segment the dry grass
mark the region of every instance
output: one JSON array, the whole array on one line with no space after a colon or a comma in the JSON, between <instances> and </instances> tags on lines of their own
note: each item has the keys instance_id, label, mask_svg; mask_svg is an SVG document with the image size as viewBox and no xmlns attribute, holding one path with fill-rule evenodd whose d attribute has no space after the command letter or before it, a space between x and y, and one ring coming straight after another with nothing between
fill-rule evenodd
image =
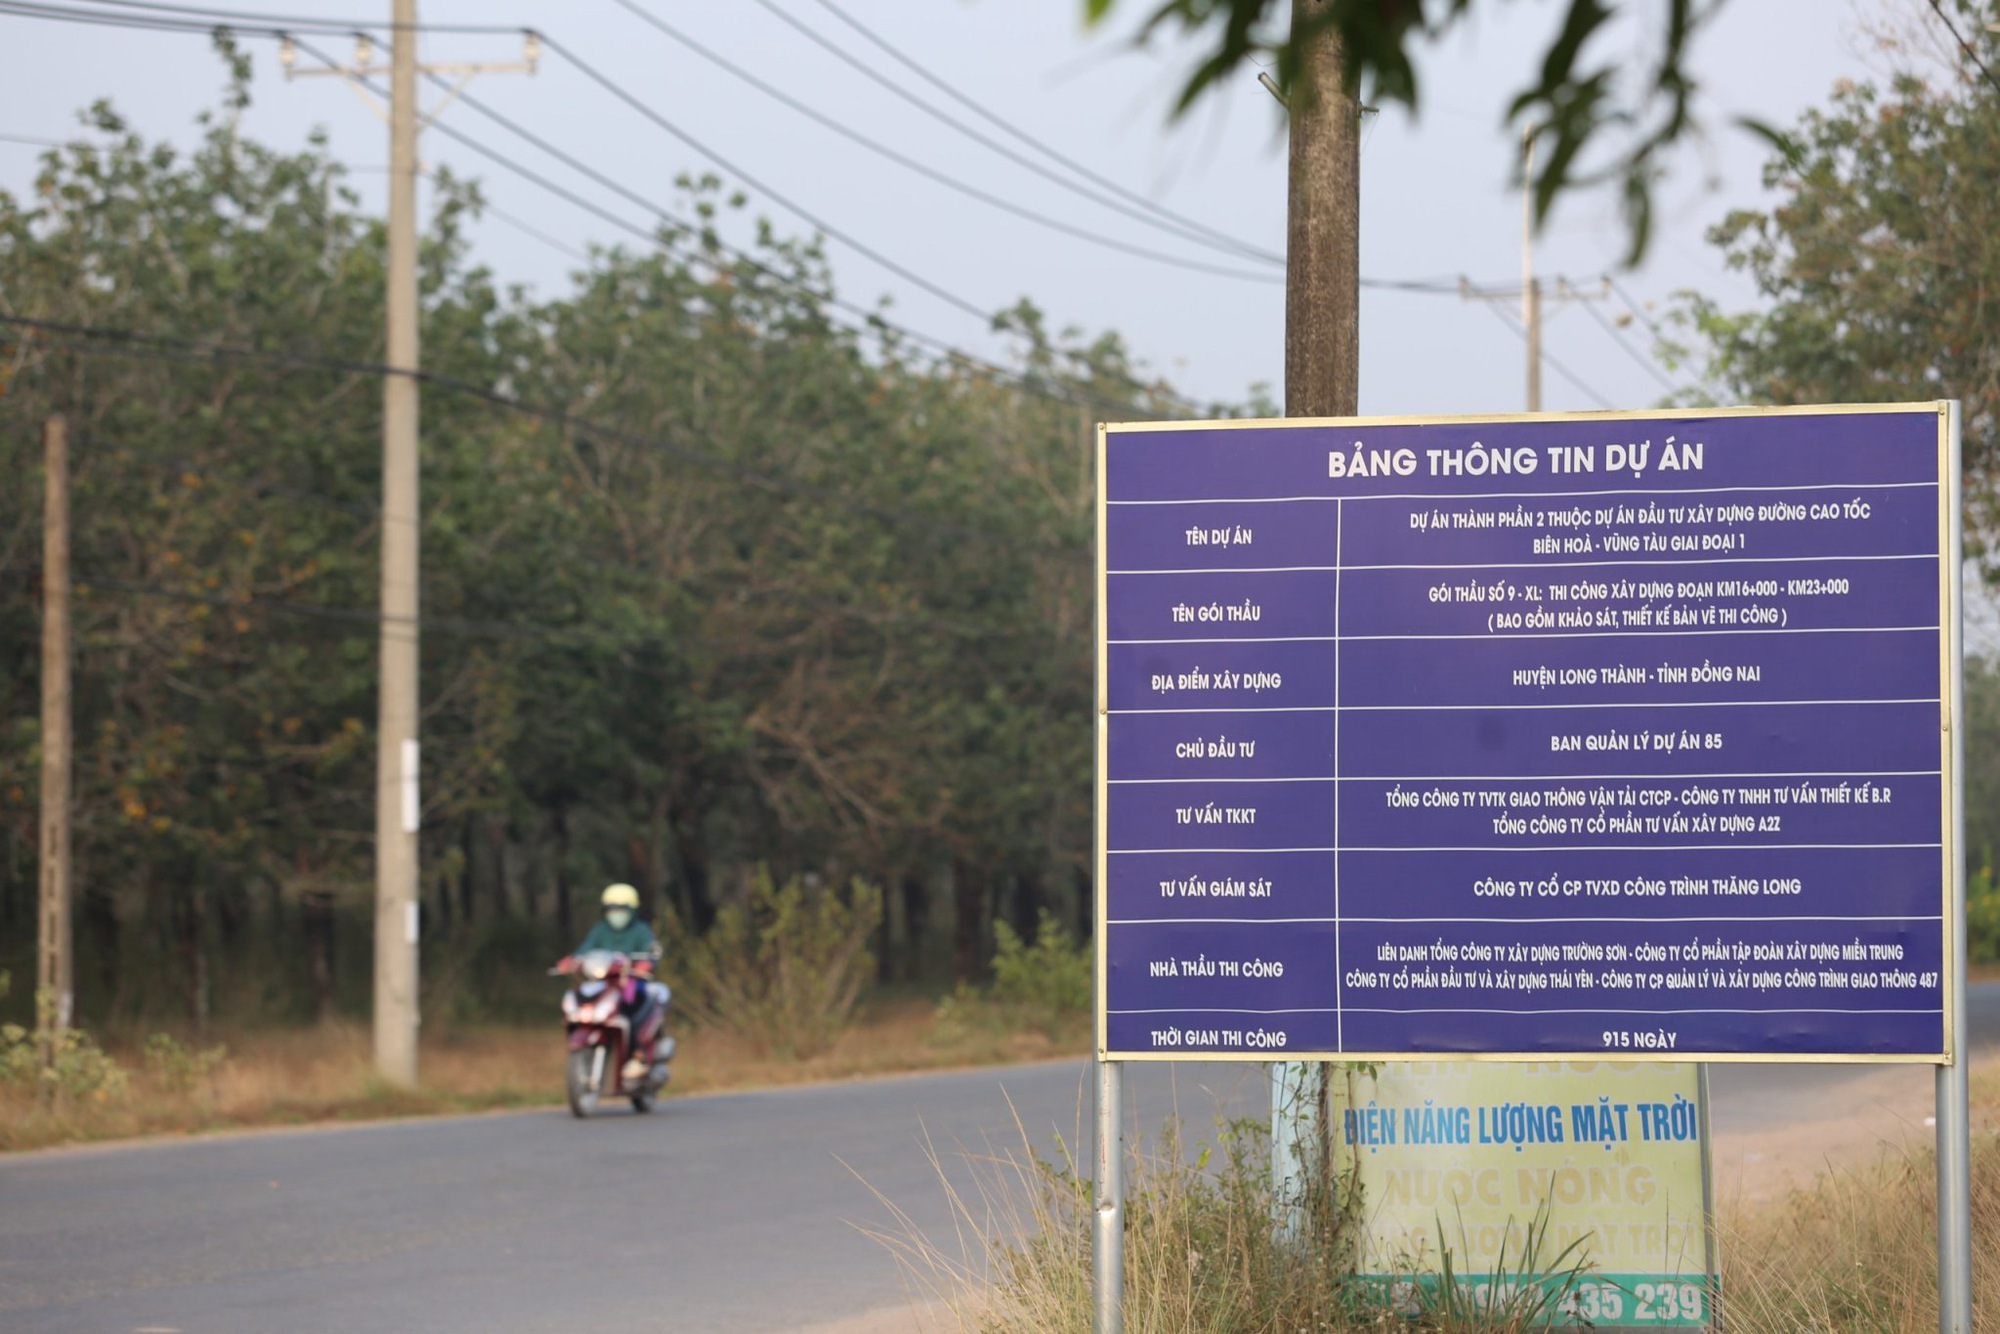
<instances>
[{"instance_id":1,"label":"dry grass","mask_svg":"<svg viewBox=\"0 0 2000 1334\"><path fill-rule=\"evenodd\" d=\"M1393 1311L1382 1288L1353 1279L1344 1222L1333 1210L1309 1210L1326 1228L1311 1244L1279 1245L1274 1237L1268 1129L1260 1117L1218 1124L1205 1143L1190 1143L1173 1121L1154 1139L1127 1150L1124 1327L1133 1334L1363 1334L1391 1330L1437 1334L1523 1334L1547 1328L1546 1311L1581 1273L1550 1253L1492 1276L1499 1292L1518 1287L1515 1297L1493 1297L1494 1305L1444 1298L1438 1290L1402 1293ZM929 1326L979 1334L1083 1334L1091 1328L1091 1192L1087 1171L1064 1141L1042 1151L1016 1120L1020 1145L965 1157L964 1171L932 1152L932 1164L955 1220L950 1238L927 1236L894 1201L878 1196L895 1222L869 1233L900 1261Z\"/></svg>"},{"instance_id":2,"label":"dry grass","mask_svg":"<svg viewBox=\"0 0 2000 1334\"><path fill-rule=\"evenodd\" d=\"M130 1076L123 1092L44 1106L28 1091L0 1084L0 1151L170 1133L559 1105L563 1100L564 1050L559 1026L468 1028L424 1037L421 1055L422 1088L414 1092L390 1088L372 1073L369 1031L361 1025L337 1024L312 1029L227 1035L219 1039L229 1054L210 1071L190 1075L150 1069L139 1044L111 1043L111 1053ZM682 1029L671 1094L829 1081L904 1072L1011 1063L1084 1055L1089 1043L1085 1024L1055 1040L1040 1031L1004 1031L990 1026L938 1025L931 1003L892 1000L865 1007L857 1023L826 1052L804 1061L757 1054L746 1042L711 1031Z\"/></svg>"},{"instance_id":3,"label":"dry grass","mask_svg":"<svg viewBox=\"0 0 2000 1334\"><path fill-rule=\"evenodd\" d=\"M1215 1334L1219 1331L1309 1330L1329 1334L1371 1330L1522 1331L1546 1326L1521 1312L1451 1310L1434 1296L1422 1312L1391 1317L1372 1305L1344 1273L1338 1236L1306 1254L1286 1253L1272 1244L1267 1140L1260 1122L1220 1126L1208 1146L1188 1146L1175 1127L1131 1152L1127 1167L1126 1322L1133 1334ZM1778 1200L1727 1205L1719 1224L1727 1328L1745 1334L1928 1334L1937 1327L1934 1160L1926 1144L1836 1166ZM1047 1152L1024 1136L1018 1145L948 1165L933 1153L933 1163L955 1216L952 1236L926 1236L886 1199L901 1226L874 1234L905 1265L916 1297L934 1304L934 1325L982 1334L1038 1334L1089 1329L1091 1202L1086 1172L1063 1143ZM1974 1292L1983 1330L2000 1326L2000 1062L1973 1070ZM1514 1279L1565 1269L1562 1256L1515 1261Z\"/></svg>"},{"instance_id":4,"label":"dry grass","mask_svg":"<svg viewBox=\"0 0 2000 1334\"><path fill-rule=\"evenodd\" d=\"M1724 1274L1724 1313L1731 1330L1751 1334L1927 1334L1937 1328L1935 1160L1928 1144L1886 1153L1875 1161L1834 1167L1780 1201L1726 1210L1719 1224ZM2000 1067L1974 1069L1972 1179L1974 1300L1984 1328L1996 1327L2000 1314Z\"/></svg>"}]
</instances>

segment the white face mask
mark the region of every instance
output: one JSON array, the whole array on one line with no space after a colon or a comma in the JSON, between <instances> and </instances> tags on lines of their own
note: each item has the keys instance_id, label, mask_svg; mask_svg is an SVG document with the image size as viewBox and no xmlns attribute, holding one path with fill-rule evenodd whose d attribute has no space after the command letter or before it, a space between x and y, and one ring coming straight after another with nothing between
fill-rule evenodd
<instances>
[{"instance_id":1,"label":"white face mask","mask_svg":"<svg viewBox=\"0 0 2000 1334\"><path fill-rule=\"evenodd\" d=\"M633 914L631 909L619 907L607 909L604 914L606 922L614 930L623 930L631 923Z\"/></svg>"}]
</instances>

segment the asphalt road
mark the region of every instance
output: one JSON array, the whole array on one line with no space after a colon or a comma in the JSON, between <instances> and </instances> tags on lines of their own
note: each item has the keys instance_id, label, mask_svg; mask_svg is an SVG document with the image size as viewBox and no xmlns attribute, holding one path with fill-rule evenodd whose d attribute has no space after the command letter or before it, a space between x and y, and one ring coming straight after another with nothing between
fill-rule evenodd
<instances>
[{"instance_id":1,"label":"asphalt road","mask_svg":"<svg viewBox=\"0 0 2000 1334\"><path fill-rule=\"evenodd\" d=\"M937 1166L982 1211L973 1159L1030 1142L1086 1145L1087 1093L1081 1063L1066 1063L670 1101L649 1118L613 1111L581 1124L562 1111L378 1124L29 1154L0 1159L0 1328L10 1331L555 1330L630 1322L648 1330L793 1331L899 1302L907 1281L871 1229L959 1246ZM1773 1128L1824 1114L1830 1092L1873 1068L1717 1065L1711 1071L1716 1133ZM1197 1130L1218 1114L1262 1114L1261 1065L1132 1066L1127 1101L1135 1125L1151 1127L1176 1110ZM2000 1042L2000 984L1972 988L1975 1042ZM1925 1084L1931 1072L1915 1067L1898 1075Z\"/></svg>"}]
</instances>

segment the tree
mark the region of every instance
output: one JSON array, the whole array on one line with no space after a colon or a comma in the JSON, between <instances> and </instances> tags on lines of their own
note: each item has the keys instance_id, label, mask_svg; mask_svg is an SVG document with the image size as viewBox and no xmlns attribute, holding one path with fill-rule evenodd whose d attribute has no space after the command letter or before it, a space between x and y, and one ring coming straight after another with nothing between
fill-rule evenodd
<instances>
[{"instance_id":1,"label":"tree","mask_svg":"<svg viewBox=\"0 0 2000 1334\"><path fill-rule=\"evenodd\" d=\"M1115 335L1051 334L1031 306L1012 311L1020 377L917 355L881 329L843 327L830 317L833 278L817 245L765 234L751 259L734 257L698 225L636 251L597 251L551 300L502 290L467 257L460 230L478 189L444 178L423 250L425 388L423 924L428 1013L450 1020L509 1010L509 977L535 985L548 952L574 945L572 913L607 879L626 880L700 929L750 890L755 869L891 888L880 957L904 977L981 969L998 919L1027 931L1045 906L1082 928L1090 826L1092 419L1167 416L1178 399L1136 367ZM32 480L44 416L69 415L75 471L80 1001L87 1017L304 1017L358 1009L365 995L375 653L381 240L317 142L287 154L244 140L232 114L214 117L190 154L142 141L102 107L90 137L45 156L34 194L0 204L0 471ZM15 925L33 894L38 486L0 489L0 924ZM714 182L689 184L697 216L728 207ZM16 962L34 932L0 929L0 968Z\"/></svg>"},{"instance_id":2,"label":"tree","mask_svg":"<svg viewBox=\"0 0 2000 1334\"><path fill-rule=\"evenodd\" d=\"M1652 222L1652 193L1666 150L1695 128L1694 108L1699 86L1686 62L1691 40L1724 1L1658 0L1656 4L1610 0L1568 0L1559 27L1531 77L1509 102L1503 122L1529 131L1538 149L1533 191L1536 224L1544 222L1558 197L1569 191L1609 184L1618 188L1629 237L1628 263L1636 263L1647 249ZM1279 89L1292 96L1306 41L1325 30L1336 32L1347 66L1349 87L1370 103L1399 103L1414 112L1421 108L1421 90L1415 48L1420 40L1435 42L1478 11L1497 7L1468 0L1141 0L1151 6L1135 38L1142 45L1170 28L1196 40L1198 54L1172 110L1178 117L1220 84L1264 59L1274 63ZM1654 9L1656 37L1637 69L1629 59L1591 55L1590 44L1621 17ZM1101 24L1118 5L1118 0L1083 0L1087 21ZM1778 143L1777 133L1755 120L1739 119L1736 124Z\"/></svg>"},{"instance_id":3,"label":"tree","mask_svg":"<svg viewBox=\"0 0 2000 1334\"><path fill-rule=\"evenodd\" d=\"M1771 209L1735 211L1710 234L1731 267L1752 276L1766 305L1760 310L1727 314L1712 300L1690 295L1680 317L1695 335L1694 346L1671 351L1706 361L1709 378L1730 397L1753 403L1871 402L1957 398L1963 401L1963 456L1968 537L1983 551L2000 516L2000 170L2000 36L1987 26L1995 11L1967 0L1946 40L1943 68L1900 72L1885 85L1843 83L1826 109L1808 113L1791 135L1793 149L1768 163L1763 180L1780 199Z\"/></svg>"},{"instance_id":4,"label":"tree","mask_svg":"<svg viewBox=\"0 0 2000 1334\"><path fill-rule=\"evenodd\" d=\"M78 916L102 973L83 988L100 1013L108 990L143 1009L163 990L177 990L193 1023L204 1023L219 989L255 990L272 969L257 950L228 948L266 890L295 905L335 896L365 869L366 718L372 715L373 653L338 622L274 612L273 603L365 608L372 596L376 398L349 373L78 350L30 330L8 347L12 375L0 407L0 449L9 477L30 478L33 425L53 410L68 414L76 447L78 846L85 893ZM205 342L286 348L304 356L374 360L381 339L379 229L360 219L322 152L278 153L241 138L233 112L214 118L189 156L141 142L107 106L90 116L100 139L48 155L30 204L0 196L0 285L8 311L52 322L198 333ZM434 327L486 323L494 302L483 275L465 268L455 220L470 201L451 186L424 260ZM430 460L445 473L484 451L463 405L444 404L432 417ZM478 662L459 658L432 686L466 706L443 723L479 732ZM0 498L0 544L18 553L38 521L29 486ZM481 341L442 336L434 365L447 373L491 377ZM24 815L31 751L18 747L0 762L6 816ZM7 694L25 698L34 660L23 652L6 662ZM237 976L218 976L215 960L238 963Z\"/></svg>"},{"instance_id":5,"label":"tree","mask_svg":"<svg viewBox=\"0 0 2000 1334\"><path fill-rule=\"evenodd\" d=\"M1808 113L1791 135L1795 150L1768 163L1764 184L1780 197L1774 207L1734 212L1710 233L1731 267L1752 276L1766 304L1754 311L1727 313L1714 300L1690 294L1677 317L1694 339L1668 353L1706 363L1708 378L1727 399L1752 403L1888 402L1956 398L1962 401L1962 482L1968 555L1990 553L2000 515L2000 78L2000 42L1987 7L1966 2L1934 13L1930 45L1943 59L1918 61L1921 48L1905 44L1906 68L1882 85L1842 84L1826 109ZM1966 664L1968 852L1976 868L2000 853L2000 676L1976 647Z\"/></svg>"}]
</instances>

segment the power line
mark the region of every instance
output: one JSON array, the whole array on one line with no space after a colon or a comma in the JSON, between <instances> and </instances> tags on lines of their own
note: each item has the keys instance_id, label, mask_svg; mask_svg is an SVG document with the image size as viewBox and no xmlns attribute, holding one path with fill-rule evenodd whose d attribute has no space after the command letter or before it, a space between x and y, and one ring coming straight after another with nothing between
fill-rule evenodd
<instances>
[{"instance_id":1,"label":"power line","mask_svg":"<svg viewBox=\"0 0 2000 1334\"><path fill-rule=\"evenodd\" d=\"M221 31L260 36L278 36L291 29L255 20L255 16L243 15L231 20L219 16L203 19L78 8L73 6L39 3L35 0L5 0L0 5L0 14L57 22L140 31L165 32L206 35ZM299 29L327 36L354 35L364 30L353 22L336 25L298 24Z\"/></svg>"},{"instance_id":2,"label":"power line","mask_svg":"<svg viewBox=\"0 0 2000 1334\"><path fill-rule=\"evenodd\" d=\"M1667 341L1664 333L1659 326L1625 288L1609 274L1604 274L1602 280L1626 307L1632 317L1646 327L1657 341Z\"/></svg>"},{"instance_id":3,"label":"power line","mask_svg":"<svg viewBox=\"0 0 2000 1334\"><path fill-rule=\"evenodd\" d=\"M1054 401L1127 412L1131 405L1076 391L1066 392L1041 384L1024 375L978 357L936 337L891 321L882 314L817 288L792 275L781 272L738 247L716 240L719 248L740 263L782 285L810 296L813 300L860 317L866 328L887 330L1025 392ZM596 169L468 93L461 93L458 101L583 176L681 230L692 233L703 230L695 222L678 216ZM442 120L430 128L518 176L650 244L672 247L672 240L622 218ZM721 274L728 270L701 250L690 250L687 256ZM300 40L297 48L329 64L335 63L315 47ZM362 85L379 92L371 82L361 78ZM556 50L554 42L544 37L545 45ZM1180 405L1189 409L1195 406L1182 399Z\"/></svg>"},{"instance_id":4,"label":"power line","mask_svg":"<svg viewBox=\"0 0 2000 1334\"><path fill-rule=\"evenodd\" d=\"M547 408L467 380L427 370L408 370L360 360L243 347L109 327L48 320L0 313L0 324L107 345L116 351L153 359L197 363L245 363L283 370L313 370L378 377L405 376L421 384L462 394L564 430L650 450L769 489L824 496L824 492L802 486L779 477L749 469L714 455L598 422L565 409Z\"/></svg>"},{"instance_id":5,"label":"power line","mask_svg":"<svg viewBox=\"0 0 2000 1334\"><path fill-rule=\"evenodd\" d=\"M236 10L213 6L167 3L162 0L82 0L86 5L159 14L200 17L206 24L214 22L234 24L246 21L258 24L284 25L294 28L316 28L332 34L351 33L361 29L372 31L394 31L400 26L391 20L356 20L342 17L307 16ZM524 31L520 26L421 23L410 26L417 32L480 35L518 35Z\"/></svg>"},{"instance_id":6,"label":"power line","mask_svg":"<svg viewBox=\"0 0 2000 1334\"><path fill-rule=\"evenodd\" d=\"M822 112L778 88L644 10L630 0L614 0L645 23L759 91L827 129L912 172L994 208L1088 242L1120 252L1194 271L1253 282L1282 283L1281 274L1257 273L1210 264L1142 246L1049 216L941 172Z\"/></svg>"},{"instance_id":7,"label":"power line","mask_svg":"<svg viewBox=\"0 0 2000 1334\"><path fill-rule=\"evenodd\" d=\"M405 376L420 384L461 394L562 430L663 455L771 492L813 501L894 526L908 526L908 512L867 504L770 472L750 468L714 454L597 421L565 409L551 408L466 380L428 370L409 370L367 361L251 348L101 326L47 320L0 313L0 323L69 339L73 350L84 351L82 344L102 344L112 353L191 364L228 363L259 365L280 370L314 370L376 377ZM926 522L920 532L925 536L1005 536L997 531Z\"/></svg>"},{"instance_id":8,"label":"power line","mask_svg":"<svg viewBox=\"0 0 2000 1334\"><path fill-rule=\"evenodd\" d=\"M587 251L553 236L516 216L482 200L477 210L480 215L489 215L513 227L522 233L547 245L565 255L581 263L590 263L592 257Z\"/></svg>"},{"instance_id":9,"label":"power line","mask_svg":"<svg viewBox=\"0 0 2000 1334\"><path fill-rule=\"evenodd\" d=\"M159 598L224 609L267 612L340 623L378 625L385 621L408 622L446 633L484 637L513 638L540 638L572 633L529 623L498 622L428 615L413 618L388 616L376 609L337 607L285 598L207 593L160 584L73 571L72 584L78 593L99 590ZM39 575L39 568L30 566L0 566L0 574Z\"/></svg>"},{"instance_id":10,"label":"power line","mask_svg":"<svg viewBox=\"0 0 2000 1334\"><path fill-rule=\"evenodd\" d=\"M1578 390L1604 410L1615 410L1615 405L1573 372L1544 348L1541 359ZM1526 341L1527 332L1516 317L1498 305L1490 302L1481 302L1489 309L1511 330Z\"/></svg>"},{"instance_id":11,"label":"power line","mask_svg":"<svg viewBox=\"0 0 2000 1334\"><path fill-rule=\"evenodd\" d=\"M735 66L668 25L630 0L614 0L621 6L664 33L710 59L764 91L823 123L828 122L822 114L791 99L785 94ZM1074 184L1050 173L1039 165L1023 158L978 132L944 115L864 64L859 64L859 68L872 79L883 84L901 96L1009 159L1067 188L1074 189ZM1373 279L1365 277L1360 280L1361 286L1368 289L1427 294L1455 294L1458 290L1454 280L1446 278L1430 279ZM855 58L809 28L801 27L796 18L763 0L759 0L776 15L849 63L855 63ZM1219 237L1228 243L1227 249L1232 253L1281 265L1285 262L1282 256L1260 250L1211 230L1210 237ZM1222 270L1204 266L1197 266L1207 271L1259 281L1257 276L1234 270ZM831 125L839 132L854 138L857 133L842 125ZM1106 206L1115 206L1085 191L1083 196ZM1150 257L1162 257L1159 253L1142 249L1138 252ZM1171 263L1193 264L1175 257L1164 257ZM1145 206L1152 207L1142 196L1134 196ZM1073 230L1066 224L1050 222L1065 230ZM564 51L565 56L576 64L576 56ZM1154 219L1140 218L1151 225L1158 225ZM930 172L920 164L914 164L914 169ZM1187 223L1187 227L1200 228L1199 224ZM551 48L555 50L555 43L546 38ZM1269 281L1282 281L1274 274ZM1203 240L1200 236L1187 239ZM886 154L894 151L882 149Z\"/></svg>"},{"instance_id":12,"label":"power line","mask_svg":"<svg viewBox=\"0 0 2000 1334\"><path fill-rule=\"evenodd\" d=\"M1603 278L1604 283L1618 298L1633 318L1646 328L1655 340L1656 345L1671 343L1665 332L1628 290L1607 273ZM1696 386L1716 401L1722 401L1724 396L1716 392L1714 387L1703 375Z\"/></svg>"},{"instance_id":13,"label":"power line","mask_svg":"<svg viewBox=\"0 0 2000 1334\"><path fill-rule=\"evenodd\" d=\"M216 22L195 22L168 18L74 9L31 3L26 0L6 0L0 7L0 15L92 26L111 27L134 30L209 34L220 28L229 28L234 31L264 35L276 35L279 29L252 25L235 25Z\"/></svg>"},{"instance_id":14,"label":"power line","mask_svg":"<svg viewBox=\"0 0 2000 1334\"><path fill-rule=\"evenodd\" d=\"M1358 285L1365 289L1434 295L1459 295L1462 289L1459 279L1452 277L1417 279L1373 279L1362 276Z\"/></svg>"},{"instance_id":15,"label":"power line","mask_svg":"<svg viewBox=\"0 0 2000 1334\"><path fill-rule=\"evenodd\" d=\"M838 241L947 304L979 320L990 323L993 312L923 276L847 233L763 182L667 118L553 38L543 35L545 45L606 91L683 144L784 207L826 235Z\"/></svg>"},{"instance_id":16,"label":"power line","mask_svg":"<svg viewBox=\"0 0 2000 1334\"><path fill-rule=\"evenodd\" d=\"M503 210L482 197L475 212L482 217L489 216L506 223L523 233L580 262L588 263L592 258L588 252L548 233L516 215ZM379 165L359 165L344 164L346 171L374 174L386 174L390 168ZM426 169L419 173L428 178L435 178L435 173Z\"/></svg>"},{"instance_id":17,"label":"power line","mask_svg":"<svg viewBox=\"0 0 2000 1334\"><path fill-rule=\"evenodd\" d=\"M815 289L775 269L738 248L724 244L721 248L753 269L829 305L858 315L868 326L888 330L1023 390L1052 400L1124 411L1130 406L1081 394L1057 392L1006 368L977 357L939 339L890 321L877 312ZM666 238L617 216L441 121L432 128L548 191L651 244L666 244ZM210 24L190 19L100 14L30 3L26 0L0 0L0 13L35 10L22 15L152 31L205 34L213 30ZM698 230L695 225L646 200L468 95L460 94L460 100L582 174L688 231ZM242 29L255 35L278 38L296 35L274 26ZM986 320L989 315L959 298L945 294L948 300ZM304 41L294 43L328 65L337 63ZM722 266L696 251L691 257L721 272ZM517 219L506 218L529 231ZM560 245L547 235L539 238ZM361 31L352 25L345 32ZM360 81L378 92L366 79Z\"/></svg>"},{"instance_id":18,"label":"power line","mask_svg":"<svg viewBox=\"0 0 2000 1334\"><path fill-rule=\"evenodd\" d=\"M468 394L501 408L603 439L646 448L822 505L892 525L907 525L911 516L906 511L892 511L736 465L715 456L616 428L602 427L576 415L540 407L469 382L423 370L408 371L381 364L287 353L272 353L85 325L75 325L0 314L0 322L56 334L100 338L132 354L191 364L228 360L292 370L315 369L354 375L404 375L431 386ZM985 637L1010 632L931 613L873 611L851 604L793 599L790 605L801 614L831 613L870 624L908 624L943 630L962 636ZM450 633L521 637L575 637L573 632L516 622L478 622L460 618L435 620L420 615L413 621L421 628L435 624ZM267 609L323 619L381 624L381 613L266 598L257 601ZM1008 534L982 527L926 522L920 528L921 537L995 537L1011 540ZM180 596L182 591L94 578L91 584L125 591ZM293 492L294 497L376 518L381 517L319 493ZM624 569L586 558L585 565L614 573L629 573Z\"/></svg>"},{"instance_id":19,"label":"power line","mask_svg":"<svg viewBox=\"0 0 2000 1334\"><path fill-rule=\"evenodd\" d=\"M1046 399L1120 412L1130 411L1131 403L1106 399L1082 390L1065 391L972 354L944 340L888 319L881 313L816 288L793 275L775 269L744 250L717 239L718 249L752 270L862 320L862 328L887 331L1020 390ZM651 245L673 246L673 239L634 224L443 121L432 128L540 188ZM702 231L696 224L647 199L466 93L458 100L575 171L687 233ZM213 28L197 20L99 14L89 20L105 24L204 35ZM1443 295L1456 290L1443 281L1362 279L1364 288ZM1156 384L1147 391L1165 394L1181 410L1199 416L1201 407ZM636 98L593 69L587 72L630 104L641 107ZM721 273L727 270L706 253L691 249L686 256ZM328 65L338 63L308 43L295 40L297 46ZM252 30L256 35L277 38L295 35L276 26ZM984 319L989 317L967 301L947 295L952 304ZM29 0L0 0L0 10L29 4ZM586 69L567 48L560 52L581 70ZM198 12L245 14L250 11L202 10ZM525 223L494 213L528 231ZM352 25L347 31L357 32L370 25ZM555 245L554 239L541 234L538 238ZM363 86L381 92L364 78ZM35 5L53 12L56 6ZM555 42L542 38L553 50Z\"/></svg>"},{"instance_id":20,"label":"power line","mask_svg":"<svg viewBox=\"0 0 2000 1334\"><path fill-rule=\"evenodd\" d=\"M1285 257L1178 215L1099 177L1031 139L1027 142L1113 193L1134 199L1136 208L1082 186L944 112L858 58L770 0L758 0L762 7L800 34L890 92L996 154L1072 193L1143 223L1232 254L1282 266ZM996 119L922 68L862 29L865 36L931 83L937 84L990 120ZM1018 138L1027 137L1001 121L1002 127ZM834 9L835 16L858 28L854 21Z\"/></svg>"},{"instance_id":21,"label":"power line","mask_svg":"<svg viewBox=\"0 0 2000 1334\"><path fill-rule=\"evenodd\" d=\"M1085 180L1181 228L1207 235L1244 254L1282 264L1283 257L1210 227L1173 210L1098 173L1023 130L1004 117L994 113L900 50L829 0L818 0L821 7L913 73L1002 131L1053 160Z\"/></svg>"},{"instance_id":22,"label":"power line","mask_svg":"<svg viewBox=\"0 0 2000 1334\"><path fill-rule=\"evenodd\" d=\"M1955 22L1945 10L1940 0L1930 0L1930 6L1947 28L1965 56L1973 62L1996 91L2000 93L2000 80L1971 43L1961 34Z\"/></svg>"},{"instance_id":23,"label":"power line","mask_svg":"<svg viewBox=\"0 0 2000 1334\"><path fill-rule=\"evenodd\" d=\"M577 633L524 622L489 621L436 615L392 616L373 609L332 607L288 599L261 597L233 597L95 575L75 574L72 581L81 590L86 587L156 597L221 608L265 611L310 618L360 624L407 623L419 626L422 630L489 638L547 638Z\"/></svg>"},{"instance_id":24,"label":"power line","mask_svg":"<svg viewBox=\"0 0 2000 1334\"><path fill-rule=\"evenodd\" d=\"M484 620L423 613L414 618L390 616L371 608L334 606L286 598L207 593L150 582L73 571L71 585L78 594L101 591L187 603L232 611L253 611L345 625L378 626L385 621L415 624L420 630L464 637L522 641L555 641L616 652L651 638L647 634L625 639L587 627L546 626L530 622ZM831 614L868 624L910 624L949 631L965 637L984 638L1010 633L1003 629L966 623L949 617L894 612L880 613L849 604L794 599L783 605L802 614ZM0 566L0 576L40 577L40 566ZM640 675L667 679L660 671L640 666ZM602 562L585 562L595 569L614 569Z\"/></svg>"},{"instance_id":25,"label":"power line","mask_svg":"<svg viewBox=\"0 0 2000 1334\"><path fill-rule=\"evenodd\" d=\"M1639 352L1624 336L1623 331L1588 302L1583 302L1583 307L1589 316L1633 361L1644 369L1654 380L1671 393L1680 392L1684 387L1671 380L1652 359Z\"/></svg>"},{"instance_id":26,"label":"power line","mask_svg":"<svg viewBox=\"0 0 2000 1334\"><path fill-rule=\"evenodd\" d=\"M825 224L713 153L573 54L545 36L541 39L593 80L710 159L766 193L820 229L958 309L990 324L992 314ZM1032 393L1057 400L1124 409L1126 405L1053 392L1013 372L965 352L944 341L890 321L881 314L814 290L733 247L722 248L765 275L807 292L830 305L858 313L868 325L890 330ZM206 35L214 26L191 19L99 13L15 0L0 0L0 12L144 30ZM583 209L656 245L664 239L605 211L442 121L431 128ZM586 176L688 231L698 228L644 199L469 95L461 93L459 100ZM245 32L273 38L295 37L295 32L277 26L241 28ZM338 63L303 40L294 44L329 66ZM364 78L356 81L380 95L380 89ZM351 25L342 31L359 33L364 25Z\"/></svg>"}]
</instances>

